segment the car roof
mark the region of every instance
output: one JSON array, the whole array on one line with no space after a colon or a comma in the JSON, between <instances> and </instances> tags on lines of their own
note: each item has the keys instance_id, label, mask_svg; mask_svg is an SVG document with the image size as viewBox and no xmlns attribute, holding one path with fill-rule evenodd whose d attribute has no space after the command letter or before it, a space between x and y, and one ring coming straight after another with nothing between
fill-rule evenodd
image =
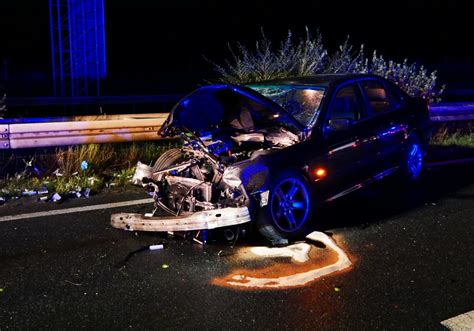
<instances>
[{"instance_id":1,"label":"car roof","mask_svg":"<svg viewBox=\"0 0 474 331\"><path fill-rule=\"evenodd\" d=\"M382 78L376 75L364 74L322 74L318 75L301 77L291 77L258 82L246 84L251 86L254 85L260 86L261 85L313 85L317 86L326 87L337 85L345 81L361 78Z\"/></svg>"}]
</instances>

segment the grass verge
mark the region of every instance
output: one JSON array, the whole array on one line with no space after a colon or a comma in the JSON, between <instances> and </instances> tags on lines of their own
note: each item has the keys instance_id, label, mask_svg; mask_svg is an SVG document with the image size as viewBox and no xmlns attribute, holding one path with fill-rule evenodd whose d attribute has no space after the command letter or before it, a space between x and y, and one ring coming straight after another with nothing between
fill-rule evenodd
<instances>
[{"instance_id":1,"label":"grass verge","mask_svg":"<svg viewBox=\"0 0 474 331\"><path fill-rule=\"evenodd\" d=\"M88 187L93 195L108 186L125 186L133 176L138 161L150 165L166 150L180 145L180 141L174 140L164 140L153 142L142 142L107 144L98 145L98 144L74 146L47 151L43 150L37 150L21 155L13 154L5 158L0 170L3 175L0 179L0 197L9 198L25 195L32 191L43 191L47 190L49 194L55 193L64 194L74 191L79 193Z\"/></svg>"}]
</instances>

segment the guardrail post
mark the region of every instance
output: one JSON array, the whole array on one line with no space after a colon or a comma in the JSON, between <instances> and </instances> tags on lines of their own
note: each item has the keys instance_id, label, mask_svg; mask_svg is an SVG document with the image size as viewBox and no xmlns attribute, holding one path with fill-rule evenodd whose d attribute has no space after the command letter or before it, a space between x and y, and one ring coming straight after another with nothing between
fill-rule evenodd
<instances>
[{"instance_id":1,"label":"guardrail post","mask_svg":"<svg viewBox=\"0 0 474 331\"><path fill-rule=\"evenodd\" d=\"M10 148L9 135L9 124L0 124L0 149L8 149Z\"/></svg>"}]
</instances>

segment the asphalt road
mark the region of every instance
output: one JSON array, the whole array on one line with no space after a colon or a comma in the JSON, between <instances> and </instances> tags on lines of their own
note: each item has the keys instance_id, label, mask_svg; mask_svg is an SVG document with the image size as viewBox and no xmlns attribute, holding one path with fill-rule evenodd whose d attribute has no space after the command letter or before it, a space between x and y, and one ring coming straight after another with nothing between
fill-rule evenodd
<instances>
[{"instance_id":1,"label":"asphalt road","mask_svg":"<svg viewBox=\"0 0 474 331\"><path fill-rule=\"evenodd\" d=\"M256 245L258 240L254 238L239 239L234 249L224 241L203 246L180 239L175 239L156 234L127 232L110 228L110 209L0 223L0 330L19 329L111 328L164 329L375 329L441 329L440 321L474 309L474 260L472 252L474 245L474 168L472 164L431 169L419 185L408 190L394 178L383 181L369 189L329 205L320 211L319 222L338 242L350 256L355 265L350 270L324 278L299 288L268 291L245 291L213 285L212 280L225 274L235 267L252 268L252 262L240 260L235 253L239 247ZM56 207L63 208L147 197L140 190L69 201ZM23 200L0 208L0 216L50 209L51 205ZM146 212L150 206L134 206L117 209L113 211ZM143 248L158 243L165 243L165 250L151 251Z\"/></svg>"}]
</instances>

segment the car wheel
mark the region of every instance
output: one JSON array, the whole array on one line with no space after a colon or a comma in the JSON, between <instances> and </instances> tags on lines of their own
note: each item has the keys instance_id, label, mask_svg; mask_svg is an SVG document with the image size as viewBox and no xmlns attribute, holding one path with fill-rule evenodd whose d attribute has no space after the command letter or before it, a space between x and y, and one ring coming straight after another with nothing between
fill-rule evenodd
<instances>
[{"instance_id":1,"label":"car wheel","mask_svg":"<svg viewBox=\"0 0 474 331\"><path fill-rule=\"evenodd\" d=\"M161 155L160 156L156 161L153 167L153 172L159 171L180 162L184 161L184 157L183 153L180 149L174 148L176 149L172 149L168 150Z\"/></svg>"},{"instance_id":2,"label":"car wheel","mask_svg":"<svg viewBox=\"0 0 474 331\"><path fill-rule=\"evenodd\" d=\"M421 175L423 166L423 150L422 145L419 139L416 135L413 134L408 137L403 150L401 168L404 176L409 182L413 182L419 179Z\"/></svg>"},{"instance_id":3,"label":"car wheel","mask_svg":"<svg viewBox=\"0 0 474 331\"><path fill-rule=\"evenodd\" d=\"M272 181L269 194L267 205L261 209L257 222L257 227L260 233L273 242L277 242L283 239L292 240L302 237L307 234L310 221L312 218L314 206L313 190L311 185L305 177L298 173L293 171L286 171Z\"/></svg>"}]
</instances>

